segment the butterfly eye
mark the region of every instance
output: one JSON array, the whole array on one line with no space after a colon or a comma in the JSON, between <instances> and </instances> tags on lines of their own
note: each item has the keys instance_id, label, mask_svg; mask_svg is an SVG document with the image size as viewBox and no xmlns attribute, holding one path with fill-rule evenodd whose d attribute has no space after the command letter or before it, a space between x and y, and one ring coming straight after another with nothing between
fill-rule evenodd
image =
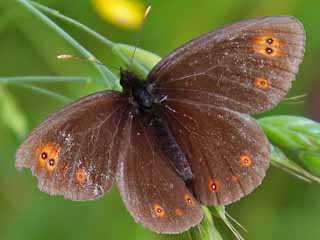
<instances>
[{"instance_id":1,"label":"butterfly eye","mask_svg":"<svg viewBox=\"0 0 320 240\"><path fill-rule=\"evenodd\" d=\"M250 156L246 155L241 155L240 158L240 162L242 166L246 167L250 167L252 164L252 160Z\"/></svg>"},{"instance_id":2,"label":"butterfly eye","mask_svg":"<svg viewBox=\"0 0 320 240\"><path fill-rule=\"evenodd\" d=\"M84 169L78 169L76 172L76 182L80 184L82 184L86 182L87 180L87 178L86 173Z\"/></svg>"},{"instance_id":3,"label":"butterfly eye","mask_svg":"<svg viewBox=\"0 0 320 240\"><path fill-rule=\"evenodd\" d=\"M208 184L208 187L210 191L215 193L219 191L220 187L220 182L216 179L211 179Z\"/></svg>"},{"instance_id":4,"label":"butterfly eye","mask_svg":"<svg viewBox=\"0 0 320 240\"><path fill-rule=\"evenodd\" d=\"M158 217L164 217L165 213L164 209L158 204L155 204L153 208L155 213Z\"/></svg>"}]
</instances>

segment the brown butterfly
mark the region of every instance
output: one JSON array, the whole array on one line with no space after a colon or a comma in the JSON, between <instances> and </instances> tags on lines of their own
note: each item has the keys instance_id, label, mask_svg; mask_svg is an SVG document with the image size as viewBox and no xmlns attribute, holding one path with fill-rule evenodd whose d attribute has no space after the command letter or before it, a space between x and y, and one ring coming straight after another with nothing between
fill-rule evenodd
<instances>
[{"instance_id":1,"label":"brown butterfly","mask_svg":"<svg viewBox=\"0 0 320 240\"><path fill-rule=\"evenodd\" d=\"M302 24L293 17L285 16L263 17L242 21L203 35L177 49L155 66L144 82L131 72L122 70L120 82L124 92L104 91L93 94L76 101L50 116L34 130L21 146L16 155L16 165L18 169L28 167L38 179L40 190L53 195L61 195L70 200L90 200L98 198L110 190L115 180L127 208L137 222L154 231L162 233L180 233L199 223L203 216L200 205L225 205L236 201L253 191L263 180L269 165L270 152L269 143L262 130L249 115L270 109L278 103L288 91L304 55L305 33Z\"/></svg>"}]
</instances>

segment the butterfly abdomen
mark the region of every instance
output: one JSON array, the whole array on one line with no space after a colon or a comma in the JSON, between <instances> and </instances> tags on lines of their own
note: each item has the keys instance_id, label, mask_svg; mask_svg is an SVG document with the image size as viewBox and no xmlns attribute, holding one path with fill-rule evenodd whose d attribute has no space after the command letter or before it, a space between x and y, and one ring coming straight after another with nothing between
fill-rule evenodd
<instances>
[{"instance_id":1,"label":"butterfly abdomen","mask_svg":"<svg viewBox=\"0 0 320 240\"><path fill-rule=\"evenodd\" d=\"M158 113L153 113L152 116L151 125L154 130L154 134L157 139L159 145L164 154L169 158L176 171L182 178L185 181L192 179L192 173L190 165L188 163L186 156L180 147L171 131L169 126L163 117Z\"/></svg>"}]
</instances>

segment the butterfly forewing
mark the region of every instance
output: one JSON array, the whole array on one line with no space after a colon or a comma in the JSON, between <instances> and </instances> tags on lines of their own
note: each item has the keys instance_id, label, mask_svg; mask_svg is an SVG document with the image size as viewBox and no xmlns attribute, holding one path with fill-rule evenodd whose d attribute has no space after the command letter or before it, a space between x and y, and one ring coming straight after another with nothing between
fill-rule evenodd
<instances>
[{"instance_id":1,"label":"butterfly forewing","mask_svg":"<svg viewBox=\"0 0 320 240\"><path fill-rule=\"evenodd\" d=\"M247 115L235 112L231 110L224 108L202 104L196 104L190 101L171 100L166 103L166 118L175 137L178 143L185 153L193 172L192 187L194 193L202 204L209 205L224 205L229 204L248 194L260 184L265 175L269 165L270 150L268 141L262 130L252 118Z\"/></svg>"},{"instance_id":2,"label":"butterfly forewing","mask_svg":"<svg viewBox=\"0 0 320 240\"><path fill-rule=\"evenodd\" d=\"M98 198L111 188L113 182L117 164L118 144L119 140L118 135L121 129L122 117L125 107L125 102L122 96L118 93L108 91L92 94L67 106L61 110L53 114L37 127L30 135L21 146L17 152L16 157L16 167L20 169L24 167L31 169L33 173L38 179L39 189L52 195L63 195L65 198L75 200L86 200Z\"/></svg>"},{"instance_id":3,"label":"butterfly forewing","mask_svg":"<svg viewBox=\"0 0 320 240\"><path fill-rule=\"evenodd\" d=\"M242 21L222 28L202 36L184 45L165 58L153 69L148 78L150 82L149 88L155 94L159 94L168 98L188 99L192 101L220 106L244 113L255 113L264 111L276 105L287 92L294 78L304 54L305 34L302 24L293 17L280 16L278 17L265 17Z\"/></svg>"},{"instance_id":4,"label":"butterfly forewing","mask_svg":"<svg viewBox=\"0 0 320 240\"><path fill-rule=\"evenodd\" d=\"M149 124L149 119L145 115L143 120L137 116L131 116L123 132L122 138L121 151L117 179L118 187L125 205L136 221L141 223L146 227L156 232L163 233L180 233L199 223L202 218L202 211L198 202L189 191L180 177L176 174L171 165L169 159L161 152L152 132L152 128Z\"/></svg>"}]
</instances>

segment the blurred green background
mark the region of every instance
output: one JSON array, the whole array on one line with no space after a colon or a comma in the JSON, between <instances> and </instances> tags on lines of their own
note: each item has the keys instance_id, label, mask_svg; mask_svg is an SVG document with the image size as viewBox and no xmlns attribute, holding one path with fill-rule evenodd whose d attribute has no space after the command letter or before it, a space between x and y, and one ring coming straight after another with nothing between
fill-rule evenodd
<instances>
[{"instance_id":1,"label":"blurred green background","mask_svg":"<svg viewBox=\"0 0 320 240\"><path fill-rule=\"evenodd\" d=\"M41 239L137 239L141 240L156 239L160 237L146 230L140 225L135 223L121 201L116 187L102 199L91 202L68 202L61 197L51 197L37 189L36 180L29 171L18 172L14 167L14 154L22 139L16 132L30 131L48 114L65 104L50 97L16 86L8 86L0 85L0 236L0 240ZM141 38L140 47L163 56L183 43L201 34L222 25L246 18L264 15L294 15L302 21L307 33L306 55L299 74L289 96L308 94L303 103L294 105L285 102L266 114L288 114L303 115L320 121L320 83L319 79L320 37L320 1L292 0L247 1L239 0L229 0L225 1L207 0L200 1L184 0L168 1L144 0L143 5L152 5L152 10L145 24ZM296 179L277 169L271 168L263 184L251 195L228 207L228 212L249 230L244 235L246 239L294 239L312 240L320 239L320 229L317 224L320 220L320 185L308 184ZM56 60L56 56L63 53L79 55L71 46L46 25L41 22L14 0L0 0L0 77L6 76L51 75L61 76L68 75L89 76L96 80L100 77L89 62ZM91 1L85 0L70 1L60 0L45 0L40 2L86 24L116 42L135 44L138 31L112 24L99 16ZM87 34L58 20L53 19L102 61L116 71L119 62L108 48ZM94 81L89 84L80 83L44 84L39 85L75 99L104 87Z\"/></svg>"}]
</instances>

